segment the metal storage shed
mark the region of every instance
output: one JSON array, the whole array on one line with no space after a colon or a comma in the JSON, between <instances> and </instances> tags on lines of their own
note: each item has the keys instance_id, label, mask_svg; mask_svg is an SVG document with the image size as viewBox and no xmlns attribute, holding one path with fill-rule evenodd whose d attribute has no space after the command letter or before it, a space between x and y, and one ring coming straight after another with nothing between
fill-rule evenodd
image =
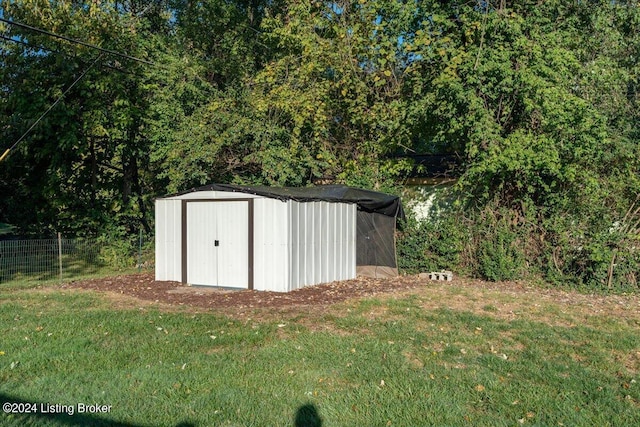
<instances>
[{"instance_id":1,"label":"metal storage shed","mask_svg":"<svg viewBox=\"0 0 640 427\"><path fill-rule=\"evenodd\" d=\"M311 285L355 278L356 266L366 274L397 274L394 235L396 217L403 215L399 197L337 185L300 188L247 187L215 184L156 200L156 280L169 280L192 284L285 292Z\"/></svg>"}]
</instances>

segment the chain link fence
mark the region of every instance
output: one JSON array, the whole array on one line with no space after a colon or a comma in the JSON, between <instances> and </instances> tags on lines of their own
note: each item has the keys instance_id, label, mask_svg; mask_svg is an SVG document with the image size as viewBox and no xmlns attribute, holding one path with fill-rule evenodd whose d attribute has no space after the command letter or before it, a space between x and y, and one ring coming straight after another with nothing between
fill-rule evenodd
<instances>
[{"instance_id":1,"label":"chain link fence","mask_svg":"<svg viewBox=\"0 0 640 427\"><path fill-rule=\"evenodd\" d=\"M41 281L58 279L65 280L94 275L110 269L133 268L137 264L139 269L147 267L148 262L143 262L141 245L139 254L130 254L124 263L119 256L118 265L114 265L116 256L112 247L94 239L65 238L59 237L55 239L0 240L0 283L21 280L30 280Z\"/></svg>"}]
</instances>

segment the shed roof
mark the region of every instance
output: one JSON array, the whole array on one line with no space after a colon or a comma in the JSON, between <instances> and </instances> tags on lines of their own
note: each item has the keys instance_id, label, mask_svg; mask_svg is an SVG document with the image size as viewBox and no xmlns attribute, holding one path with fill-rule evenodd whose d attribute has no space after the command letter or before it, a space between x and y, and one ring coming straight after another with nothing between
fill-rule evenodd
<instances>
[{"instance_id":1,"label":"shed roof","mask_svg":"<svg viewBox=\"0 0 640 427\"><path fill-rule=\"evenodd\" d=\"M278 187L256 186L242 186L227 184L211 184L187 191L182 194L200 191L220 191L245 193L283 200L292 200L300 202L323 201L349 203L357 204L359 210L373 213L377 213L392 217L404 218L404 213L399 196L341 185L323 185L311 187Z\"/></svg>"}]
</instances>

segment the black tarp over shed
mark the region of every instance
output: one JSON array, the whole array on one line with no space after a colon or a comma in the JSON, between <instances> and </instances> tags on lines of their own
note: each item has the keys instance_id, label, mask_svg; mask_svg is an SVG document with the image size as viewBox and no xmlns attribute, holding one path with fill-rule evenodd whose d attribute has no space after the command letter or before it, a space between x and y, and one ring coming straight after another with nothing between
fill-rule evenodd
<instances>
[{"instance_id":1,"label":"black tarp over shed","mask_svg":"<svg viewBox=\"0 0 640 427\"><path fill-rule=\"evenodd\" d=\"M324 201L329 202L352 203L357 205L356 262L358 274L370 277L390 277L398 274L395 244L395 231L398 219L404 219L404 213L399 196L341 185L329 185L309 187L277 187L255 186L241 186L226 184L213 184L188 191L218 191L247 193L282 200L293 200L299 202Z\"/></svg>"}]
</instances>

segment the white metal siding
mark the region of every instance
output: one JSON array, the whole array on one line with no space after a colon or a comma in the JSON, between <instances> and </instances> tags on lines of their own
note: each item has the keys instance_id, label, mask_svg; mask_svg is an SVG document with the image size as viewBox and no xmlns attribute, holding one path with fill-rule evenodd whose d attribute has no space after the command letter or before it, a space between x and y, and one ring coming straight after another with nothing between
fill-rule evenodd
<instances>
[{"instance_id":1,"label":"white metal siding","mask_svg":"<svg viewBox=\"0 0 640 427\"><path fill-rule=\"evenodd\" d=\"M346 250L344 256L345 261L342 265L344 266L344 270L339 280L344 280L351 279L356 277L356 237L357 229L356 227L357 209L356 205L353 204L349 205L342 205L344 219L343 222L346 226L346 229L343 235Z\"/></svg>"},{"instance_id":2,"label":"white metal siding","mask_svg":"<svg viewBox=\"0 0 640 427\"><path fill-rule=\"evenodd\" d=\"M335 220L334 209L329 209L324 210L320 219L319 240L321 243L320 254L319 279L319 283L326 283L331 281L331 271L330 266L332 263L331 261L332 249L334 249L334 244L333 240L330 236L330 231Z\"/></svg>"},{"instance_id":3,"label":"white metal siding","mask_svg":"<svg viewBox=\"0 0 640 427\"><path fill-rule=\"evenodd\" d=\"M354 278L355 274L355 232L356 206L351 204L320 202L300 203L291 202L290 232L291 240L291 290L310 285Z\"/></svg>"},{"instance_id":4,"label":"white metal siding","mask_svg":"<svg viewBox=\"0 0 640 427\"><path fill-rule=\"evenodd\" d=\"M336 244L334 254L334 260L336 267L336 275L341 278L347 276L346 266L341 261L347 256L348 250L343 243L345 234L348 232L348 216L345 212L344 206L336 211L336 216L335 239Z\"/></svg>"},{"instance_id":5,"label":"white metal siding","mask_svg":"<svg viewBox=\"0 0 640 427\"><path fill-rule=\"evenodd\" d=\"M316 211L315 206L315 202L305 203L303 206L305 213L303 217L303 227L301 231L304 237L303 253L304 265L304 276L301 285L304 286L314 283L314 270L316 266L315 260L315 241L314 241L316 225L315 224L316 219L315 217Z\"/></svg>"},{"instance_id":6,"label":"white metal siding","mask_svg":"<svg viewBox=\"0 0 640 427\"><path fill-rule=\"evenodd\" d=\"M307 211L308 209L308 203L300 203L293 201L288 202L291 206L291 214L289 226L290 230L291 264L291 279L289 287L292 290L305 286L306 282L307 260L309 250L308 237L309 224Z\"/></svg>"},{"instance_id":7,"label":"white metal siding","mask_svg":"<svg viewBox=\"0 0 640 427\"><path fill-rule=\"evenodd\" d=\"M287 285L288 290L292 290L298 288L300 283L302 282L301 277L303 269L301 257L300 255L302 251L300 226L301 208L301 204L293 201L288 201L289 223L289 242L288 246L289 250L288 257L290 261L290 272L289 281Z\"/></svg>"},{"instance_id":8,"label":"white metal siding","mask_svg":"<svg viewBox=\"0 0 640 427\"><path fill-rule=\"evenodd\" d=\"M288 244L289 240L288 236L289 231L288 227L289 211L288 204L276 199L260 198L254 200L254 290L268 290L282 292L289 292L289 255Z\"/></svg>"},{"instance_id":9,"label":"white metal siding","mask_svg":"<svg viewBox=\"0 0 640 427\"><path fill-rule=\"evenodd\" d=\"M155 240L155 279L161 281L181 281L181 202L178 200L157 199L155 203L156 231Z\"/></svg>"}]
</instances>

